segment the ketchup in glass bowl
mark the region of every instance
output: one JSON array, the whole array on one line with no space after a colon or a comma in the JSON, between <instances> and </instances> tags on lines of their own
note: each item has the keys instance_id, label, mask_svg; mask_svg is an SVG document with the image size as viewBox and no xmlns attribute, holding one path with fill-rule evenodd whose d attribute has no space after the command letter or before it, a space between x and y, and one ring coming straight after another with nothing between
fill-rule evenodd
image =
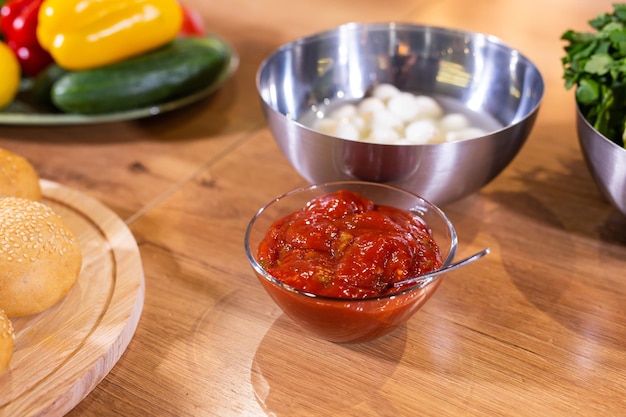
<instances>
[{"instance_id":1,"label":"ketchup in glass bowl","mask_svg":"<svg viewBox=\"0 0 626 417\"><path fill-rule=\"evenodd\" d=\"M245 252L262 286L286 315L313 335L334 342L362 342L379 338L404 324L434 293L442 281L443 274L434 279L412 285L398 286L397 282L442 268L451 263L456 252L457 238L453 225L439 208L415 194L385 184L356 181L340 181L309 186L291 191L274 199L259 210L249 223L244 240Z\"/></svg>"}]
</instances>

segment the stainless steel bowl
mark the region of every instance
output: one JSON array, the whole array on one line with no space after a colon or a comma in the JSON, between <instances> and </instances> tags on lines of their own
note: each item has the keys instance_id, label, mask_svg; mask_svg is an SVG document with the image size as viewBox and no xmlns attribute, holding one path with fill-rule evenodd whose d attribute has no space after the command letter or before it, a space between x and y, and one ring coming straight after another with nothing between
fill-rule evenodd
<instances>
[{"instance_id":1,"label":"stainless steel bowl","mask_svg":"<svg viewBox=\"0 0 626 417\"><path fill-rule=\"evenodd\" d=\"M585 118L577 105L577 127L579 142L588 168L598 187L606 198L619 210L626 215L626 149L616 144L594 129Z\"/></svg>"},{"instance_id":2,"label":"stainless steel bowl","mask_svg":"<svg viewBox=\"0 0 626 417\"><path fill-rule=\"evenodd\" d=\"M544 82L538 69L523 55L492 36L434 27L395 23L364 24L350 23L332 30L297 40L281 47L263 62L257 73L257 86L268 125L279 147L299 174L312 183L351 179L387 183L409 190L439 205L454 201L476 191L496 177L515 157L530 133L544 94ZM315 110L339 101L353 101L363 98L372 87L381 83L390 83L404 91L428 95L460 105L477 115L490 115L501 127L482 137L462 141L423 145L391 145L347 140L323 134L302 124L301 119Z\"/></svg>"}]
</instances>

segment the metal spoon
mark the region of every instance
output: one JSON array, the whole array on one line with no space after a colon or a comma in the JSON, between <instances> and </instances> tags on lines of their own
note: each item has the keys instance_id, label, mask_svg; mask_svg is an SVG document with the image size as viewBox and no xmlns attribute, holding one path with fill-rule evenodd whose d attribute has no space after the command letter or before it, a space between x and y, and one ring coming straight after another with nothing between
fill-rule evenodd
<instances>
[{"instance_id":1,"label":"metal spoon","mask_svg":"<svg viewBox=\"0 0 626 417\"><path fill-rule=\"evenodd\" d=\"M490 252L490 248L486 248L481 251L475 254L456 262L452 263L445 267L418 276L394 283L393 286L398 287L417 284L426 281L431 280L441 274L458 268L466 265L477 260Z\"/></svg>"}]
</instances>

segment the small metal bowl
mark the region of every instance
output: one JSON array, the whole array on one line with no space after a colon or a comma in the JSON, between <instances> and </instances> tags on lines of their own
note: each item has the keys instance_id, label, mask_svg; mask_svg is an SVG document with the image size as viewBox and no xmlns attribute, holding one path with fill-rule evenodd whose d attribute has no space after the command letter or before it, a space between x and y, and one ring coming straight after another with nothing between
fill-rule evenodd
<instances>
[{"instance_id":1,"label":"small metal bowl","mask_svg":"<svg viewBox=\"0 0 626 417\"><path fill-rule=\"evenodd\" d=\"M598 187L607 200L622 213L626 216L626 149L618 145L597 131L585 118L577 105L577 113L576 120L579 143L588 168Z\"/></svg>"},{"instance_id":2,"label":"small metal bowl","mask_svg":"<svg viewBox=\"0 0 626 417\"><path fill-rule=\"evenodd\" d=\"M532 128L544 94L544 83L538 68L518 51L507 46L493 36L434 27L395 23L364 24L350 23L329 31L303 38L282 46L264 61L258 70L256 83L267 122L277 144L298 173L311 183L345 180L359 180L386 183L406 189L440 205L457 200L478 190L498 175L511 161L522 147ZM476 118L487 117L496 122L497 127L484 136L455 142L421 145L395 145L349 140L323 134L303 124L302 119L335 103L361 100L375 85L389 83L406 92L429 95L447 105L461 107Z\"/></svg>"}]
</instances>

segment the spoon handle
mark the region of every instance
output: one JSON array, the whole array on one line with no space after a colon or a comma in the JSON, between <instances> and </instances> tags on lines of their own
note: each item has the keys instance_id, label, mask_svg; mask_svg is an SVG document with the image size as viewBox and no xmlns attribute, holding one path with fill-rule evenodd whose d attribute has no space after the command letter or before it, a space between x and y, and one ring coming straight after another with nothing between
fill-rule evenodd
<instances>
[{"instance_id":1,"label":"spoon handle","mask_svg":"<svg viewBox=\"0 0 626 417\"><path fill-rule=\"evenodd\" d=\"M448 266L420 275L401 281L394 283L393 286L396 287L405 286L410 284L413 285L425 281L429 280L443 273L451 271L466 265L477 260L491 252L490 251L490 248L486 248L481 251L461 260L448 265Z\"/></svg>"}]
</instances>

